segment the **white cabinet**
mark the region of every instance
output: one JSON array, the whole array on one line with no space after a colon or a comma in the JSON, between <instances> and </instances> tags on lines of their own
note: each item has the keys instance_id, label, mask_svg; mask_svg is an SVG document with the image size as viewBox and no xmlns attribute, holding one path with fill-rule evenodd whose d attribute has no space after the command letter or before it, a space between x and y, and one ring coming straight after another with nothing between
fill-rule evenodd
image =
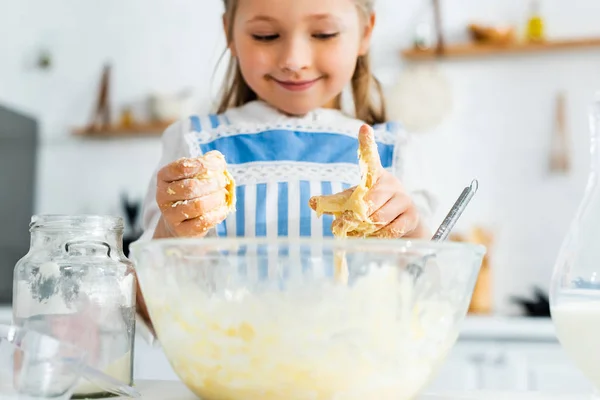
<instances>
[{"instance_id":1,"label":"white cabinet","mask_svg":"<svg viewBox=\"0 0 600 400\"><path fill-rule=\"evenodd\" d=\"M568 392L589 392L591 387L583 375L569 359L560 346L558 342L513 341L475 340L461 340L457 344L431 385L429 389L438 390L494 390L515 391L530 390Z\"/></svg>"},{"instance_id":2,"label":"white cabinet","mask_svg":"<svg viewBox=\"0 0 600 400\"><path fill-rule=\"evenodd\" d=\"M496 347L493 342L483 341L458 341L448 358L430 387L431 390L442 391L484 390L511 390L515 380L514 371L505 367L506 361L506 354Z\"/></svg>"},{"instance_id":3,"label":"white cabinet","mask_svg":"<svg viewBox=\"0 0 600 400\"><path fill-rule=\"evenodd\" d=\"M526 377L526 385L522 389L555 392L569 392L578 391L587 392L591 391L591 385L575 365L568 357L557 341L556 343L514 343L507 347L507 353L512 361L507 367L518 369L520 376Z\"/></svg>"},{"instance_id":4,"label":"white cabinet","mask_svg":"<svg viewBox=\"0 0 600 400\"><path fill-rule=\"evenodd\" d=\"M469 349L469 346L463 343L458 343L453 349L445 363L441 367L436 377L429 386L429 390L438 391L454 391L473 390L478 389L481 381L479 364L476 360L478 353L478 349Z\"/></svg>"}]
</instances>

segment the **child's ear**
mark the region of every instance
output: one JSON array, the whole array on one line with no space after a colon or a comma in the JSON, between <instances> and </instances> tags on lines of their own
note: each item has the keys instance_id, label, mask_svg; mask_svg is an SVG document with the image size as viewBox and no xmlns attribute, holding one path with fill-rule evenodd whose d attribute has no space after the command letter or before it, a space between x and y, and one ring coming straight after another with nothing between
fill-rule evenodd
<instances>
[{"instance_id":1,"label":"child's ear","mask_svg":"<svg viewBox=\"0 0 600 400\"><path fill-rule=\"evenodd\" d=\"M371 13L366 21L364 28L363 35L361 39L359 50L359 55L362 56L366 55L368 52L370 47L373 30L375 26L376 18L376 13Z\"/></svg>"},{"instance_id":2,"label":"child's ear","mask_svg":"<svg viewBox=\"0 0 600 400\"><path fill-rule=\"evenodd\" d=\"M230 51L232 57L236 57L235 50L235 46L233 45L233 41L231 27L226 14L223 14L222 19L223 27L227 45L227 47Z\"/></svg>"}]
</instances>

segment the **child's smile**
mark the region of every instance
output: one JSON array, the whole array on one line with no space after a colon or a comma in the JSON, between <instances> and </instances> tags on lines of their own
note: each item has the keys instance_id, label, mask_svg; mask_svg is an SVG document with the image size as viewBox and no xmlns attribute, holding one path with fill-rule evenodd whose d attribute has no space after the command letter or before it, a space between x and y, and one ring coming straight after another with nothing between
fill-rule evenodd
<instances>
[{"instance_id":1,"label":"child's smile","mask_svg":"<svg viewBox=\"0 0 600 400\"><path fill-rule=\"evenodd\" d=\"M317 84L318 81L322 79L322 77L320 77L313 79L293 80L295 79L287 80L281 80L268 76L267 78L272 80L280 86L285 90L293 92L300 92L305 91L310 89Z\"/></svg>"}]
</instances>

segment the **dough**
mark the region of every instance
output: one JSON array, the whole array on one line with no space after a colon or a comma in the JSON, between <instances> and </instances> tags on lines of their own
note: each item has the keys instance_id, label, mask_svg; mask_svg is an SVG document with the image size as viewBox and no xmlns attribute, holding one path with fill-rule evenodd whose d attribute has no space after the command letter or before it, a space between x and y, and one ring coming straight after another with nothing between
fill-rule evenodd
<instances>
[{"instance_id":1,"label":"dough","mask_svg":"<svg viewBox=\"0 0 600 400\"><path fill-rule=\"evenodd\" d=\"M335 237L360 236L367 236L378 230L380 226L369 218L370 205L365 199L366 193L372 188L379 177L382 170L380 159L372 128L367 125L363 125L359 133L359 140L358 157L361 174L361 181L359 185L352 189L332 195L315 196L310 199L311 208L316 211L318 216L325 214L331 214L335 217L332 226L332 231Z\"/></svg>"},{"instance_id":2,"label":"dough","mask_svg":"<svg viewBox=\"0 0 600 400\"><path fill-rule=\"evenodd\" d=\"M213 150L206 153L198 159L208 164L208 168L201 174L195 176L196 179L205 180L213 179L219 174L223 173L225 178L226 200L226 205L230 212L235 210L236 197L235 196L235 180L226 168L223 172L213 170L209 167L211 163L210 159L217 159L225 164L225 158L223 154L217 150Z\"/></svg>"},{"instance_id":3,"label":"dough","mask_svg":"<svg viewBox=\"0 0 600 400\"><path fill-rule=\"evenodd\" d=\"M373 187L380 175L382 168L376 142L375 142L373 129L367 125L362 125L358 137L359 141L358 152L359 167L361 174L361 183L356 187L337 194L312 197L309 201L310 207L317 212L318 217L324 214L331 214L335 217L331 227L334 236L344 238L348 236L356 236L365 237L380 229L380 225L372 221L369 216L370 206L365 198L369 190ZM345 252L340 251L335 253L334 268L336 281L347 284L349 274Z\"/></svg>"}]
</instances>

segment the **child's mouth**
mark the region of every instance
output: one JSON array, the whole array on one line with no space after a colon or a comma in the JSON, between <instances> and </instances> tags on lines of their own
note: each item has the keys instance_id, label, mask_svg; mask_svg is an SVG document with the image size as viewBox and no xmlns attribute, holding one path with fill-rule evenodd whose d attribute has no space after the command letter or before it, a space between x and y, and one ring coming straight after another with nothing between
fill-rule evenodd
<instances>
[{"instance_id":1,"label":"child's mouth","mask_svg":"<svg viewBox=\"0 0 600 400\"><path fill-rule=\"evenodd\" d=\"M310 80L298 80L292 81L288 80L286 81L282 81L272 77L271 79L283 88L290 91L303 91L308 89L312 87L315 83L322 78L318 78Z\"/></svg>"}]
</instances>

